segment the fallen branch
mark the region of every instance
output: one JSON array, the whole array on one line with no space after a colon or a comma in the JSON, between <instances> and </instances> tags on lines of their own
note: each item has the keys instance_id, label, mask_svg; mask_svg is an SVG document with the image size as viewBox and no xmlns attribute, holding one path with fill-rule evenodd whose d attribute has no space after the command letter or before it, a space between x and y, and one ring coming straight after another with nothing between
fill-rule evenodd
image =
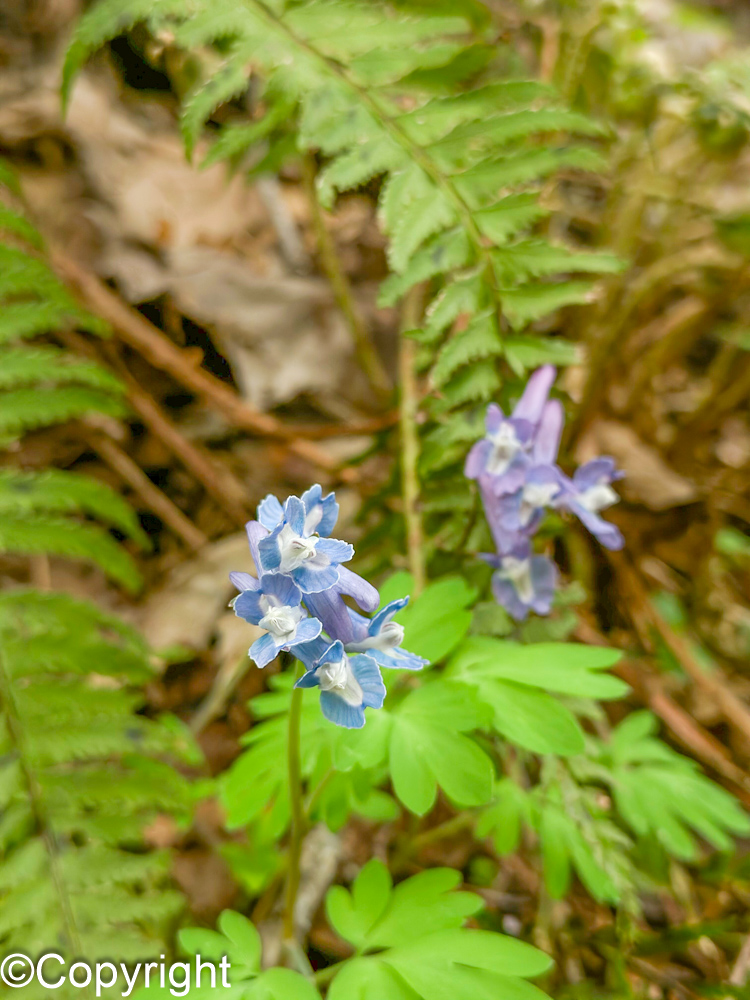
<instances>
[{"instance_id":1,"label":"fallen branch","mask_svg":"<svg viewBox=\"0 0 750 1000\"><path fill-rule=\"evenodd\" d=\"M111 467L133 490L150 510L154 513L191 549L197 551L207 543L208 539L165 494L161 492L139 467L118 445L105 435L92 432L88 435L92 447L107 465Z\"/></svg>"},{"instance_id":2,"label":"fallen branch","mask_svg":"<svg viewBox=\"0 0 750 1000\"><path fill-rule=\"evenodd\" d=\"M256 409L207 371L192 364L181 350L136 310L123 302L98 278L58 251L51 253L53 265L60 276L77 291L86 306L110 324L117 332L121 340L137 351L157 369L167 372L180 383L220 411L234 427L259 435L282 441L288 449L311 464L330 473L344 482L355 482L359 477L357 471L351 468L340 468L338 462L327 452L312 442L297 437L277 419Z\"/></svg>"}]
</instances>

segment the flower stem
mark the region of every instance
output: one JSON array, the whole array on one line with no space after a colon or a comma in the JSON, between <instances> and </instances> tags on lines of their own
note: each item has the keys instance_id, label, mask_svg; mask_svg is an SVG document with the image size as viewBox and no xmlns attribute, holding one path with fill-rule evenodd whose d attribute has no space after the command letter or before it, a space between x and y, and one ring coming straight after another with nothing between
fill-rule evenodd
<instances>
[{"instance_id":1,"label":"flower stem","mask_svg":"<svg viewBox=\"0 0 750 1000\"><path fill-rule=\"evenodd\" d=\"M300 859L304 830L304 816L301 781L300 746L300 727L303 690L295 687L292 692L288 721L288 770L291 813L291 829L283 924L285 942L291 943L295 942L295 907L300 879Z\"/></svg>"},{"instance_id":2,"label":"flower stem","mask_svg":"<svg viewBox=\"0 0 750 1000\"><path fill-rule=\"evenodd\" d=\"M390 380L383 364L371 340L348 278L341 264L331 235L326 225L321 206L318 200L315 181L316 170L313 158L309 154L303 158L303 180L311 211L311 215L321 263L332 289L334 296L348 326L360 366L365 373L373 390L380 400L388 400L392 391Z\"/></svg>"},{"instance_id":3,"label":"flower stem","mask_svg":"<svg viewBox=\"0 0 750 1000\"><path fill-rule=\"evenodd\" d=\"M419 505L419 485L418 472L419 442L417 427L418 395L414 369L415 353L415 343L405 333L417 326L421 318L423 291L422 286L415 286L407 295L403 309L399 356L399 415L401 438L401 470L403 509L405 523L409 568L414 580L414 595L418 596L424 587L425 575L422 521Z\"/></svg>"}]
</instances>

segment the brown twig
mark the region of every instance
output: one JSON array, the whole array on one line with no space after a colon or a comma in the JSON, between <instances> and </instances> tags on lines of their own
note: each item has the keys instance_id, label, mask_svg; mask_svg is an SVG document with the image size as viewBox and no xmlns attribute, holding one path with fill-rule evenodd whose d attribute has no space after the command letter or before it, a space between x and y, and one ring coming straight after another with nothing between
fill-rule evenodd
<instances>
[{"instance_id":1,"label":"brown twig","mask_svg":"<svg viewBox=\"0 0 750 1000\"><path fill-rule=\"evenodd\" d=\"M141 388L126 367L115 346L106 342L100 346L106 360L126 386L128 401L143 422L154 434L194 476L233 522L243 527L249 515L245 489L228 469L211 458L205 451L185 437L153 398ZM89 357L98 357L94 345L75 332L69 331L60 335L60 339L72 349Z\"/></svg>"},{"instance_id":2,"label":"brown twig","mask_svg":"<svg viewBox=\"0 0 750 1000\"><path fill-rule=\"evenodd\" d=\"M136 310L125 304L97 277L57 250L51 254L53 264L59 275L76 290L88 308L112 325L122 340L138 352L157 369L167 372L176 380L219 410L234 427L262 436L282 441L288 449L311 464L336 476L344 482L355 482L359 477L356 469L340 467L335 458L314 443L297 437L277 419L256 409L207 371L190 363L184 353Z\"/></svg>"},{"instance_id":3,"label":"brown twig","mask_svg":"<svg viewBox=\"0 0 750 1000\"><path fill-rule=\"evenodd\" d=\"M643 635L643 629L637 617L653 626L693 682L707 694L714 698L727 721L746 739L750 741L750 711L731 690L727 680L718 668L709 672L700 665L685 638L675 632L650 601L645 585L636 571L621 553L610 553L610 561L621 582L624 594L630 594L631 615L634 608L636 615L633 619L642 641L648 643L648 637Z\"/></svg>"},{"instance_id":4,"label":"brown twig","mask_svg":"<svg viewBox=\"0 0 750 1000\"><path fill-rule=\"evenodd\" d=\"M110 438L92 431L88 436L92 447L109 466L120 475L123 479L152 511L192 550L198 550L208 542L208 538L193 524L165 494L160 491L132 459L114 442Z\"/></svg>"}]
</instances>

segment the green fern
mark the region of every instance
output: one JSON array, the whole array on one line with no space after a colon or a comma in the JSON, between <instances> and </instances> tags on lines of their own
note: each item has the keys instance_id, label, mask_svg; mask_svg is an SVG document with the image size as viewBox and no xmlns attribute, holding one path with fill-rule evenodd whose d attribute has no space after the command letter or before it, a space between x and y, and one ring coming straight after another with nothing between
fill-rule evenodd
<instances>
[{"instance_id":1,"label":"green fern","mask_svg":"<svg viewBox=\"0 0 750 1000\"><path fill-rule=\"evenodd\" d=\"M423 431L464 422L471 413L502 390L504 366L517 374L546 361L572 363L576 354L538 336L526 351L519 336L556 310L591 301L597 276L616 271L622 263L611 254L593 254L546 240L538 230L548 213L538 200L542 184L558 169L601 170L604 160L591 144L607 131L586 116L565 107L550 86L527 80L499 79L489 67L493 48L482 34L487 21L469 4L459 16L443 16L441 8L345 0L248 0L229 6L222 0L196 0L187 7L183 0L98 0L80 21L66 62L64 92L69 93L77 71L101 44L142 21L157 37L171 36L175 46L191 52L202 67L202 77L183 102L182 127L188 152L193 152L203 125L219 107L246 90L251 72L260 112L250 124L231 122L211 132L215 139L204 162L226 161L255 175L309 150L322 162L317 188L323 207L330 207L339 193L373 182L379 186L378 220L388 239L387 255L391 273L381 288L380 303L393 306L417 284L427 283L427 306L419 364L433 391ZM457 449L441 468L460 472Z\"/></svg>"},{"instance_id":2,"label":"green fern","mask_svg":"<svg viewBox=\"0 0 750 1000\"><path fill-rule=\"evenodd\" d=\"M90 415L123 416L126 412L123 385L111 372L95 362L79 358L67 350L45 343L26 343L30 338L75 327L99 334L107 332L100 322L79 308L63 284L55 277L44 258L42 238L21 213L0 204L0 447L14 444L27 432ZM81 521L81 515L103 521L146 549L149 542L135 515L119 495L105 485L71 472L56 470L23 473L7 468L0 470L0 552L26 556L46 554L91 562L132 592L140 586L140 576L130 556L103 527ZM6 166L0 178L12 193L12 173Z\"/></svg>"},{"instance_id":3,"label":"green fern","mask_svg":"<svg viewBox=\"0 0 750 1000\"><path fill-rule=\"evenodd\" d=\"M191 800L189 784L164 758L195 760L194 748L185 732L135 714L143 699L136 686L151 674L147 651L138 635L119 621L86 604L58 594L42 594L26 590L0 596L0 799L0 939L4 950L37 954L55 945L71 956L139 958L163 952L166 929L181 906L181 895L169 886L167 853L144 849L143 829L159 812L187 818Z\"/></svg>"}]
</instances>

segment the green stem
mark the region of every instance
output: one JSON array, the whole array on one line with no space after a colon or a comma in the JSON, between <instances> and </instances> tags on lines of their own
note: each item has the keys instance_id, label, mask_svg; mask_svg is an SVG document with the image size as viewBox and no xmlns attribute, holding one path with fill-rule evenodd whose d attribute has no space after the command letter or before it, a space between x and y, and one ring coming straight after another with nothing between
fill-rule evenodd
<instances>
[{"instance_id":1,"label":"green stem","mask_svg":"<svg viewBox=\"0 0 750 1000\"><path fill-rule=\"evenodd\" d=\"M401 437L401 470L403 511L405 523L409 569L414 579L414 597L418 596L424 587L425 579L424 552L422 520L419 505L419 484L418 471L419 443L417 427L418 395L414 369L415 353L415 342L404 334L417 325L421 316L422 286L416 286L408 293L404 304L399 353L399 418Z\"/></svg>"},{"instance_id":2,"label":"green stem","mask_svg":"<svg viewBox=\"0 0 750 1000\"><path fill-rule=\"evenodd\" d=\"M348 278L342 267L331 235L326 225L316 189L316 170L313 158L309 154L303 157L302 165L304 184L311 212L311 216L322 267L327 277L338 306L349 328L358 361L378 398L385 399L391 396L392 387L387 372L371 340L356 301Z\"/></svg>"},{"instance_id":3,"label":"green stem","mask_svg":"<svg viewBox=\"0 0 750 1000\"><path fill-rule=\"evenodd\" d=\"M291 828L283 926L285 941L293 945L296 937L295 920L295 907L300 879L300 858L304 833L304 814L302 794L300 754L300 729L302 700L303 692L301 688L293 688L288 719L288 770L291 813Z\"/></svg>"}]
</instances>

